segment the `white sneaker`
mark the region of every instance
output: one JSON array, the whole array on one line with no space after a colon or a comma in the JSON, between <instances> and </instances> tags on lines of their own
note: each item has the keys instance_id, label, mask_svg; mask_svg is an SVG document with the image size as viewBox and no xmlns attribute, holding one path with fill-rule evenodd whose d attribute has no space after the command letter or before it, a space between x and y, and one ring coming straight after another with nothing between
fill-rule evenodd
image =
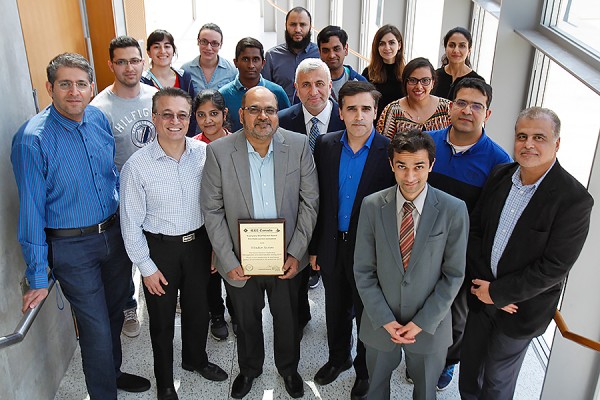
<instances>
[{"instance_id":1,"label":"white sneaker","mask_svg":"<svg viewBox=\"0 0 600 400\"><path fill-rule=\"evenodd\" d=\"M131 308L133 309L124 310L124 314L125 318L122 329L123 334L129 337L137 337L140 333L140 326L136 312L136 308Z\"/></svg>"}]
</instances>

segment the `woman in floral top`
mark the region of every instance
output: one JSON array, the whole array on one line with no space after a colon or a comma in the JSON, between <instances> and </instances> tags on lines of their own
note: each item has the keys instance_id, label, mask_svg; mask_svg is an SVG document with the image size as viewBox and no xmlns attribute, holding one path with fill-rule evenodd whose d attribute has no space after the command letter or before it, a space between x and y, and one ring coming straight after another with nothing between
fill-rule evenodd
<instances>
[{"instance_id":1,"label":"woman in floral top","mask_svg":"<svg viewBox=\"0 0 600 400\"><path fill-rule=\"evenodd\" d=\"M425 131L442 129L450 125L450 119L448 114L450 101L446 99L437 97L430 94L435 82L434 78L435 70L431 63L425 58L420 57L409 62L404 69L402 76L402 80L407 96L393 102L385 107L377 123L377 131L391 139L396 133L416 128Z\"/></svg>"}]
</instances>

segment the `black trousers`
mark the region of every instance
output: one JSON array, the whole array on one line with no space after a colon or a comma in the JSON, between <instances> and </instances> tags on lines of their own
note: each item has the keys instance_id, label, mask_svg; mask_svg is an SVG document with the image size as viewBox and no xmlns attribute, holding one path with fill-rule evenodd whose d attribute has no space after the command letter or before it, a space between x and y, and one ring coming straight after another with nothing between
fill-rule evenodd
<instances>
[{"instance_id":1,"label":"black trousers","mask_svg":"<svg viewBox=\"0 0 600 400\"><path fill-rule=\"evenodd\" d=\"M513 398L517 380L531 338L517 339L505 335L495 323L494 315L505 311L496 309L494 305L486 305L482 311L476 312L470 311L467 318L462 347L459 380L459 389L462 400L509 400Z\"/></svg>"},{"instance_id":2,"label":"black trousers","mask_svg":"<svg viewBox=\"0 0 600 400\"><path fill-rule=\"evenodd\" d=\"M223 281L221 275L217 272L210 275L208 287L208 298L209 310L211 317L220 316L224 316L225 309L225 305L226 304L228 312L232 319L236 318L235 317L235 313L232 306L231 301L228 295L226 293L226 300L225 304L224 303L222 295L222 283Z\"/></svg>"},{"instance_id":3,"label":"black trousers","mask_svg":"<svg viewBox=\"0 0 600 400\"><path fill-rule=\"evenodd\" d=\"M470 281L465 280L451 306L452 322L452 335L453 343L448 349L446 360L446 366L457 364L460 360L462 343L465 326L468 312L467 295L471 285Z\"/></svg>"},{"instance_id":4,"label":"black trousers","mask_svg":"<svg viewBox=\"0 0 600 400\"><path fill-rule=\"evenodd\" d=\"M173 343L175 324L175 312L178 289L180 293L181 317L182 361L197 368L205 367L208 362L206 351L209 317L207 297L207 290L210 272L211 247L205 228L201 227L196 234L196 239L188 243L165 241L146 234L151 257L169 284L164 286L165 294L160 296L150 294L144 285L144 291L149 317L150 334L154 358L154 370L158 389L173 387Z\"/></svg>"},{"instance_id":5,"label":"black trousers","mask_svg":"<svg viewBox=\"0 0 600 400\"><path fill-rule=\"evenodd\" d=\"M298 301L298 310L299 328L301 329L308 324L311 319L310 306L308 297L308 293L309 287L308 285L311 274L311 266L306 266L298 275L300 280L299 284Z\"/></svg>"},{"instance_id":6,"label":"black trousers","mask_svg":"<svg viewBox=\"0 0 600 400\"><path fill-rule=\"evenodd\" d=\"M262 372L264 360L264 343L262 313L265 303L264 297L266 292L268 298L270 311L273 317L274 347L275 364L280 375L287 376L296 373L300 356L300 348L297 312L298 308L298 287L300 283L300 276L298 275L292 279L285 280L272 276L253 276L240 288L232 286L226 282L226 287L236 312L236 318L239 325L237 338L238 360L241 374L250 377L258 377Z\"/></svg>"},{"instance_id":7,"label":"black trousers","mask_svg":"<svg viewBox=\"0 0 600 400\"><path fill-rule=\"evenodd\" d=\"M363 304L357 290L353 270L354 254L353 247L349 242L339 239L337 245L336 262L333 268L321 268L321 275L325 290L327 336L329 351L329 362L336 366L340 366L350 357L351 349L352 321L355 316L358 331L363 310ZM365 345L357 339L357 355L353 362L357 378L368 379L368 372L366 364L366 358Z\"/></svg>"}]
</instances>

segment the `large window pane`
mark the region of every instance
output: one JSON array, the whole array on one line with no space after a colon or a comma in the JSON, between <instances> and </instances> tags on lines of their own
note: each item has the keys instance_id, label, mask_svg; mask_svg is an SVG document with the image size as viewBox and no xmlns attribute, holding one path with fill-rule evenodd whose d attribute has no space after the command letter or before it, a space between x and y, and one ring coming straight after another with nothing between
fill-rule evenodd
<instances>
[{"instance_id":1,"label":"large window pane","mask_svg":"<svg viewBox=\"0 0 600 400\"><path fill-rule=\"evenodd\" d=\"M555 1L555 7L559 7L557 12L555 21L550 25L567 36L578 42L591 51L600 56L600 19L600 2L597 0L563 0L559 2Z\"/></svg>"},{"instance_id":2,"label":"large window pane","mask_svg":"<svg viewBox=\"0 0 600 400\"><path fill-rule=\"evenodd\" d=\"M435 68L441 66L440 55L441 27L444 4L444 0L418 0L416 3L412 49L412 53L406 55L411 59L418 57L424 57L428 58Z\"/></svg>"},{"instance_id":3,"label":"large window pane","mask_svg":"<svg viewBox=\"0 0 600 400\"><path fill-rule=\"evenodd\" d=\"M558 154L558 158L563 166L585 186L587 186L600 129L600 119L596 116L600 108L600 97L570 74L554 62L550 61L543 98L541 105L555 111L560 118L562 123L560 148Z\"/></svg>"},{"instance_id":4,"label":"large window pane","mask_svg":"<svg viewBox=\"0 0 600 400\"><path fill-rule=\"evenodd\" d=\"M478 5L474 5L472 33L474 40L472 52L472 66L474 70L486 80L486 82L490 82L491 78L496 39L498 27L498 19L492 14L486 11Z\"/></svg>"}]
</instances>

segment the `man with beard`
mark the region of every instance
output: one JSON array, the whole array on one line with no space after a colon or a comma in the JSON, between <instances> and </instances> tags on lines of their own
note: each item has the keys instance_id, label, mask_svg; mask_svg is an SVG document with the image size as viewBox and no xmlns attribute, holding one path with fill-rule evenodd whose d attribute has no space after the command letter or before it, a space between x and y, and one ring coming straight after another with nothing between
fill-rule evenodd
<instances>
[{"instance_id":1,"label":"man with beard","mask_svg":"<svg viewBox=\"0 0 600 400\"><path fill-rule=\"evenodd\" d=\"M317 219L318 199L317 175L307 136L279 128L276 97L265 87L254 87L244 95L239 113L244 128L207 146L207 157L202 179L201 204L207 230L216 255L215 266L224 279L237 316L239 327L237 336L239 372L232 385L231 396L238 399L249 393L254 379L261 375L265 356L262 317L265 291L268 296L270 311L273 316L274 348L275 365L285 384L286 391L293 399L304 395L303 382L297 370L300 356L300 341L297 316L299 283L298 271L308 263L307 248ZM258 219L285 218L286 259L281 267L282 275L246 275L241 263L238 219Z\"/></svg>"},{"instance_id":2,"label":"man with beard","mask_svg":"<svg viewBox=\"0 0 600 400\"><path fill-rule=\"evenodd\" d=\"M286 92L291 103L293 103L294 93L294 77L297 66L303 60L307 58L319 58L319 52L317 46L311 42L311 25L312 21L310 13L304 7L296 7L287 12L286 19L285 43L276 46L267 51L265 59L266 63L262 72L262 76L266 79L276 83L283 87Z\"/></svg>"},{"instance_id":3,"label":"man with beard","mask_svg":"<svg viewBox=\"0 0 600 400\"><path fill-rule=\"evenodd\" d=\"M290 107L290 103L286 93L280 85L267 80L260 75L265 63L263 46L259 40L249 37L240 40L236 46L234 63L238 70L235 80L231 82L219 89L225 100L226 105L228 109L231 122L231 131L237 131L243 127L240 121L239 112L244 94L251 88L258 86L264 86L276 95L279 110Z\"/></svg>"},{"instance_id":4,"label":"man with beard","mask_svg":"<svg viewBox=\"0 0 600 400\"><path fill-rule=\"evenodd\" d=\"M127 36L121 36L111 40L109 47L109 57L108 65L115 77L115 81L96 96L91 104L99 108L108 118L114 138L116 151L114 160L119 172L125 162L136 151L147 144L153 141L156 135L154 126L151 120L152 97L157 91L154 87L140 83L141 76L144 68L144 61L139 43L135 38ZM135 287L131 279L128 299L124 309L125 319L122 330L123 334L129 337L137 337L140 332L140 326L137 316L137 302L135 298Z\"/></svg>"}]
</instances>

